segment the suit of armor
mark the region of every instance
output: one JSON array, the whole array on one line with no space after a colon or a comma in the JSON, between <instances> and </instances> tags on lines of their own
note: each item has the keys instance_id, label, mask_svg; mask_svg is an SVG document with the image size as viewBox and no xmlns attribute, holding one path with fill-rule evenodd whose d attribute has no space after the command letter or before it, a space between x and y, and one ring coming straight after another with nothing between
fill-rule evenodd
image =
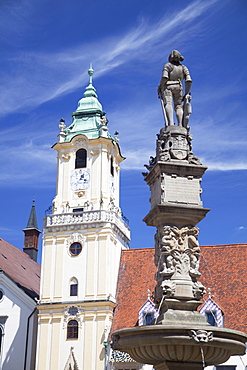
<instances>
[{"instance_id":1,"label":"suit of armor","mask_svg":"<svg viewBox=\"0 0 247 370\"><path fill-rule=\"evenodd\" d=\"M173 50L169 57L169 62L165 64L163 69L162 76L158 91L160 97L163 101L166 115L167 125L174 125L172 102L174 105L174 109L176 113L178 123L179 127L183 125L183 107L182 103L183 99L183 87L182 82L185 81L185 95L189 94L190 89L192 81L188 68L179 62L184 59L178 51Z\"/></svg>"}]
</instances>

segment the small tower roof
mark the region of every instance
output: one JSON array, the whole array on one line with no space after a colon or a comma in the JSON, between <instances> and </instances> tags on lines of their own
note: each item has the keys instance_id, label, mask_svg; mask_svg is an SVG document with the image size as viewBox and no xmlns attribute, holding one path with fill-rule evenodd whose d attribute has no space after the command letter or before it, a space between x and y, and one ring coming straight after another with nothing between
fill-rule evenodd
<instances>
[{"instance_id":1,"label":"small tower roof","mask_svg":"<svg viewBox=\"0 0 247 370\"><path fill-rule=\"evenodd\" d=\"M89 78L89 85L86 87L83 98L79 100L77 109L73 114L72 112L72 116L84 113L94 113L92 112L103 114L102 107L102 106L98 100L98 96L97 96L95 87L93 85L93 77L94 71L91 63L88 73L90 77Z\"/></svg>"},{"instance_id":2,"label":"small tower roof","mask_svg":"<svg viewBox=\"0 0 247 370\"><path fill-rule=\"evenodd\" d=\"M33 199L33 202L30 213L27 225L25 229L23 229L23 231L27 230L31 230L36 229L38 231L39 231L38 226L36 212L35 206L35 202Z\"/></svg>"},{"instance_id":3,"label":"small tower roof","mask_svg":"<svg viewBox=\"0 0 247 370\"><path fill-rule=\"evenodd\" d=\"M60 141L65 142L69 142L77 135L83 134L89 139L93 139L102 136L106 137L112 140L115 140L108 131L107 124L108 122L103 111L101 103L99 102L95 87L93 85L93 77L94 71L91 64L88 71L89 79L89 83L84 92L83 98L79 100L77 109L72 113L72 122L67 128L63 122L62 126L60 123L60 136L62 135L62 139L60 138Z\"/></svg>"}]
</instances>

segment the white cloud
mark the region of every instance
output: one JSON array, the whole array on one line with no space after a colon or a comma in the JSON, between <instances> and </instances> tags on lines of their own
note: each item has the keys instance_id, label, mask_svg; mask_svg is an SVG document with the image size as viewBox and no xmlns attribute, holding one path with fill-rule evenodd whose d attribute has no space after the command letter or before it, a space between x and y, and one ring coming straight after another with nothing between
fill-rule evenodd
<instances>
[{"instance_id":1,"label":"white cloud","mask_svg":"<svg viewBox=\"0 0 247 370\"><path fill-rule=\"evenodd\" d=\"M49 186L54 184L54 178L56 162L56 153L52 150L49 142L51 137L54 137L54 133L47 130L42 131L42 124L40 130L38 131L31 125L32 121L24 123L23 125L1 130L0 132L1 140L1 148L0 165L1 169L0 174L0 186L11 186L17 184L22 185L33 186L34 183L37 186Z\"/></svg>"},{"instance_id":2,"label":"white cloud","mask_svg":"<svg viewBox=\"0 0 247 370\"><path fill-rule=\"evenodd\" d=\"M9 228L1 227L0 225L0 232L13 232L14 230Z\"/></svg>"},{"instance_id":3,"label":"white cloud","mask_svg":"<svg viewBox=\"0 0 247 370\"><path fill-rule=\"evenodd\" d=\"M63 50L59 52L46 54L47 53L27 52L22 54L17 57L10 56L2 62L8 62L8 69L0 81L1 87L0 104L2 108L0 114L5 115L11 112L29 107L34 107L38 105L81 87L85 83L87 78L84 71L88 66L88 62L89 58L94 61L97 66L97 76L101 76L120 66L136 59L144 59L148 57L157 58L157 46L162 40L162 46L171 48L172 45L186 41L190 33L190 29L194 31L195 26L193 23L199 16L215 4L218 0L205 1L195 1L188 6L174 14L168 16L168 13L154 25L143 19L136 28L134 28L123 36L114 37L88 44L84 44L70 50Z\"/></svg>"},{"instance_id":4,"label":"white cloud","mask_svg":"<svg viewBox=\"0 0 247 370\"><path fill-rule=\"evenodd\" d=\"M31 32L30 20L29 17L31 16L38 4L38 0L19 0L17 1L1 1L0 6L0 23L1 39L11 43L14 37L19 36L25 34L25 32L29 31Z\"/></svg>"},{"instance_id":5,"label":"white cloud","mask_svg":"<svg viewBox=\"0 0 247 370\"><path fill-rule=\"evenodd\" d=\"M117 36L105 39L99 39L93 43L80 45L72 50L61 50L54 53L28 52L18 56L9 56L10 65L0 80L1 86L0 100L1 108L0 115L37 106L46 101L51 100L76 89L86 84L88 79L85 70L88 66L88 61L92 59L97 67L97 77L103 76L120 66L128 68L128 62L135 68L133 61L139 60L143 63L152 56L152 61L160 57L160 47L170 49L175 45L186 44L188 38L201 30L202 22L199 17L216 4L217 0L210 1L196 1L174 14L167 14L154 24L142 19L137 26L124 35ZM233 104L217 109L211 103L219 97L226 98L239 92L239 84L227 89L217 85L213 90L193 91L193 104L197 105L202 113L200 117L198 113L192 115L191 124L191 132L194 137L193 146L194 152L210 170L231 170L247 168L246 128L243 126L234 131L233 128L241 118L235 114L236 109ZM3 169L0 175L0 179L11 180L17 176L19 182L28 183L31 178L39 184L47 184L54 181L55 153L50 149L50 140L56 139L56 132L43 128L42 120L36 117L39 121L39 126L30 130L31 120L13 128L4 128L1 133L2 153L0 160ZM148 162L150 155L155 155L155 138L163 124L163 119L158 99L150 101L143 91L143 94L127 98L125 107L110 108L109 115L110 122L109 127L111 132L120 131L120 144L123 154L127 159L123 163L122 168L145 171L144 164ZM138 103L141 103L141 109L137 109ZM234 118L229 122L229 116ZM147 103L143 104L146 97Z\"/></svg>"},{"instance_id":6,"label":"white cloud","mask_svg":"<svg viewBox=\"0 0 247 370\"><path fill-rule=\"evenodd\" d=\"M47 145L34 145L31 143L28 145L15 146L8 149L4 147L4 152L1 158L0 184L4 187L6 182L9 184L16 184L17 181L19 185L28 184L32 185L35 184L40 185L49 184L54 181L54 177L56 161L54 154Z\"/></svg>"},{"instance_id":7,"label":"white cloud","mask_svg":"<svg viewBox=\"0 0 247 370\"><path fill-rule=\"evenodd\" d=\"M52 130L48 128L47 117L35 117L39 121L39 126L33 126L31 118L19 127L5 128L0 132L2 145L2 149L0 161L1 169L0 178L2 185L16 181L21 184L43 186L53 186L54 182L56 159L56 153L50 147L56 139L58 128L54 126ZM210 170L218 170L222 171L247 169L246 126L240 126L237 131L232 129L232 123L221 124L226 121L232 106L228 106L224 111L212 118L211 113L207 117L191 115L191 132L194 138L193 143L193 151ZM110 132L119 131L120 144L122 155L127 158L122 164L122 170L137 170L141 172L146 172L144 165L148 163L150 156L155 156L156 135L164 123L159 101L155 99L140 109L136 109L136 101L128 101L124 110L121 106L116 108L112 107L108 115ZM54 121L53 117L49 117L49 121ZM145 97L139 96L142 101Z\"/></svg>"}]
</instances>

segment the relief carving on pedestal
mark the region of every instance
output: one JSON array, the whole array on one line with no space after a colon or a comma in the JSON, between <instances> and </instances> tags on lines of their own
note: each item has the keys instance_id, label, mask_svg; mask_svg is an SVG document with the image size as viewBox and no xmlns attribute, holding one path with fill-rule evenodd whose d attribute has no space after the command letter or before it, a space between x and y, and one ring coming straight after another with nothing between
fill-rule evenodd
<instances>
[{"instance_id":1,"label":"relief carving on pedestal","mask_svg":"<svg viewBox=\"0 0 247 370\"><path fill-rule=\"evenodd\" d=\"M199 229L194 226L187 226L180 229L175 226L167 226L169 225L161 227L163 228L155 235L158 240L156 244L156 265L158 268L158 274L159 274L165 277L170 277L175 274L178 275L189 275L192 277L200 277L200 272L198 271L199 265L200 247L197 238Z\"/></svg>"},{"instance_id":2,"label":"relief carving on pedestal","mask_svg":"<svg viewBox=\"0 0 247 370\"><path fill-rule=\"evenodd\" d=\"M195 299L200 300L201 300L203 296L206 292L206 290L204 286L200 282L196 281L195 281L193 285L193 294Z\"/></svg>"},{"instance_id":3,"label":"relief carving on pedestal","mask_svg":"<svg viewBox=\"0 0 247 370\"><path fill-rule=\"evenodd\" d=\"M164 295L167 298L171 298L175 296L177 280L189 282L193 296L196 300L200 300L205 292L205 287L196 279L201 275L199 271L199 267L200 249L198 239L199 228L195 226L187 226L180 228L173 225L166 225L159 228L155 236L155 264L157 267L156 277L157 283L155 290L155 299L158 303Z\"/></svg>"},{"instance_id":4,"label":"relief carving on pedestal","mask_svg":"<svg viewBox=\"0 0 247 370\"><path fill-rule=\"evenodd\" d=\"M169 161L173 159L178 160L186 160L192 164L201 165L200 159L193 154L191 140L192 142L192 137L188 130L184 130L176 127L172 131L165 129L167 128L162 128L157 136L156 151L157 160L162 162Z\"/></svg>"},{"instance_id":5,"label":"relief carving on pedestal","mask_svg":"<svg viewBox=\"0 0 247 370\"><path fill-rule=\"evenodd\" d=\"M176 283L171 280L163 280L161 284L161 286L163 294L164 295L168 298L170 298L174 297L176 288Z\"/></svg>"}]
</instances>

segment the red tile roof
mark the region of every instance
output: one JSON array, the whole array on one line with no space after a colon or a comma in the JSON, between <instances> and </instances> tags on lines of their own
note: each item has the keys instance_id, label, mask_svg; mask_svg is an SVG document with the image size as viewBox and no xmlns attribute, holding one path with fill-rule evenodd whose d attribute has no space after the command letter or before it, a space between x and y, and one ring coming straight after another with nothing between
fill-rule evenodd
<instances>
[{"instance_id":1,"label":"red tile roof","mask_svg":"<svg viewBox=\"0 0 247 370\"><path fill-rule=\"evenodd\" d=\"M154 248L147 248L145 249L131 249L122 251L119 271L117 293L117 305L115 309L112 328L112 332L124 327L135 326L138 319L138 311L148 298L147 292L149 288L152 294L155 284L154 275L156 270L154 263Z\"/></svg>"},{"instance_id":2,"label":"red tile roof","mask_svg":"<svg viewBox=\"0 0 247 370\"><path fill-rule=\"evenodd\" d=\"M34 297L39 295L40 279L40 272L41 268L39 264L34 261L25 253L2 239L0 239L0 269L4 271L16 284L26 292L29 296Z\"/></svg>"},{"instance_id":3,"label":"red tile roof","mask_svg":"<svg viewBox=\"0 0 247 370\"><path fill-rule=\"evenodd\" d=\"M224 326L230 328L242 331L247 333L247 270L246 266L247 256L247 244L232 244L234 245L204 246L201 247L201 257L200 270L202 274L200 280L206 288L211 288L212 299L221 307L224 313ZM147 299L147 288L153 292L155 284L154 276L156 269L153 260L154 252L154 248L148 248L146 249L135 249L127 250L122 252L117 290L117 305L114 314L114 318L112 328L112 332L122 328L136 325L138 318L138 311Z\"/></svg>"},{"instance_id":4,"label":"red tile roof","mask_svg":"<svg viewBox=\"0 0 247 370\"><path fill-rule=\"evenodd\" d=\"M242 331L247 333L247 312L246 308L247 304L247 270L246 266L247 256L247 244L233 244L229 245L201 246L201 253L200 270L202 274L200 280L206 288L211 288L212 299L222 308L224 315L224 327Z\"/></svg>"}]
</instances>

